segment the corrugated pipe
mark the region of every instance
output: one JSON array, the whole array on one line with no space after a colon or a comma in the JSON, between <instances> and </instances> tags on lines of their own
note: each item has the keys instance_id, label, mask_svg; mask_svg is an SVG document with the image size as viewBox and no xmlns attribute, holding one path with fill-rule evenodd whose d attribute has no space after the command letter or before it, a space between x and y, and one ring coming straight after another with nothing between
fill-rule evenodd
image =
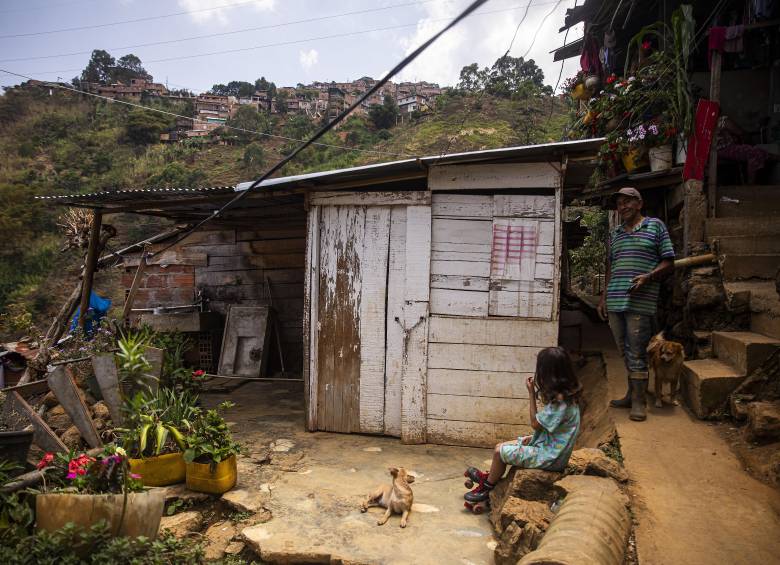
<instances>
[{"instance_id":1,"label":"corrugated pipe","mask_svg":"<svg viewBox=\"0 0 780 565\"><path fill-rule=\"evenodd\" d=\"M517 565L622 565L631 524L625 498L611 479L586 476L570 476L556 484L568 492L558 512L548 528L537 549L519 561Z\"/></svg>"}]
</instances>

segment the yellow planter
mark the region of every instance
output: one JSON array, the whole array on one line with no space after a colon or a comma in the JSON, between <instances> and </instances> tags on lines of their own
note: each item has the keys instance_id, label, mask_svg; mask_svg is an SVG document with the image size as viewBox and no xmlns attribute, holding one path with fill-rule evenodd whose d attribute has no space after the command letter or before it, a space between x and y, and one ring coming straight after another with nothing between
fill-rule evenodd
<instances>
[{"instance_id":1,"label":"yellow planter","mask_svg":"<svg viewBox=\"0 0 780 565\"><path fill-rule=\"evenodd\" d=\"M577 100L587 100L590 96L590 91L586 88L584 84L580 83L575 86L572 92L572 97Z\"/></svg>"},{"instance_id":2,"label":"yellow planter","mask_svg":"<svg viewBox=\"0 0 780 565\"><path fill-rule=\"evenodd\" d=\"M138 459L130 459L129 462L131 472L141 475L144 486L165 486L182 482L185 480L186 470L186 465L184 461L182 452L177 452L153 457Z\"/></svg>"},{"instance_id":3,"label":"yellow planter","mask_svg":"<svg viewBox=\"0 0 780 565\"><path fill-rule=\"evenodd\" d=\"M622 162L627 172L630 173L639 168L647 164L646 156L642 150L638 148L630 150L628 153L622 155Z\"/></svg>"},{"instance_id":4,"label":"yellow planter","mask_svg":"<svg viewBox=\"0 0 780 565\"><path fill-rule=\"evenodd\" d=\"M194 462L186 464L186 484L187 488L194 491L212 494L221 494L233 488L237 481L237 466L235 454L217 464L212 473L210 463L203 464Z\"/></svg>"}]
</instances>

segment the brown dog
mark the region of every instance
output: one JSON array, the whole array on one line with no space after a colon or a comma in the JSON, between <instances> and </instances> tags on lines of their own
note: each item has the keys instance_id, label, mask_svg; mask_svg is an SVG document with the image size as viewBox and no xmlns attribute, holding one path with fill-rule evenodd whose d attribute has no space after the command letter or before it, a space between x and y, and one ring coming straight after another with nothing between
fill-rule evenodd
<instances>
[{"instance_id":1,"label":"brown dog","mask_svg":"<svg viewBox=\"0 0 780 565\"><path fill-rule=\"evenodd\" d=\"M413 493L409 484L414 482L414 476L408 474L404 468L390 467L389 471L393 479L392 484L378 487L368 496L361 506L361 511L366 512L369 507L381 507L386 508L385 515L376 523L380 525L385 524L393 512L401 515L400 527L405 529L413 502Z\"/></svg>"},{"instance_id":2,"label":"brown dog","mask_svg":"<svg viewBox=\"0 0 780 565\"><path fill-rule=\"evenodd\" d=\"M652 338L647 349L649 360L649 364L655 374L655 406L659 408L663 407L662 392L662 385L666 382L671 385L670 400L674 405L678 404L676 398L679 388L679 379L684 359L684 350L682 344L665 339L663 331Z\"/></svg>"}]
</instances>

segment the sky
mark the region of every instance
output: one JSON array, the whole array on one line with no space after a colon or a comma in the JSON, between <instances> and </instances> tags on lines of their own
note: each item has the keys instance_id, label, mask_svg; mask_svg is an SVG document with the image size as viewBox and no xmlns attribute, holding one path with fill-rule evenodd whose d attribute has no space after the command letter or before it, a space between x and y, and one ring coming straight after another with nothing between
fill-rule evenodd
<instances>
[{"instance_id":1,"label":"sky","mask_svg":"<svg viewBox=\"0 0 780 565\"><path fill-rule=\"evenodd\" d=\"M156 81L198 92L207 91L213 84L239 80L252 82L262 76L282 87L315 81L349 81L365 76L380 78L404 57L441 28L470 3L465 0L0 0L0 68L43 80L69 80L81 73L93 49L104 49L117 58L129 53L139 56ZM424 80L446 86L456 85L461 67L475 62L488 67L511 46L510 55L534 59L544 72L546 84L555 85L562 67L549 52L564 44L564 33L558 33L567 9L575 6L575 0L491 0L441 38L393 80ZM563 79L577 72L578 58L571 58L563 66ZM8 86L25 80L0 72L0 85ZM581 28L572 28L566 42L582 37Z\"/></svg>"}]
</instances>

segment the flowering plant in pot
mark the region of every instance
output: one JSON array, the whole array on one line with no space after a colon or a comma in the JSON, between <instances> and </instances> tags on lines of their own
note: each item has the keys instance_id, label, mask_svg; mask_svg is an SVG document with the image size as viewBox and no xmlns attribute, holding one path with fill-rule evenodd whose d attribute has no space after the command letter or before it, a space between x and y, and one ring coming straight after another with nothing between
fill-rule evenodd
<instances>
[{"instance_id":1,"label":"flowering plant in pot","mask_svg":"<svg viewBox=\"0 0 780 565\"><path fill-rule=\"evenodd\" d=\"M104 519L114 535L156 537L164 504L164 496L157 492L143 490L141 476L131 472L126 452L113 444L107 446L98 454L71 452L67 454L46 453L36 467L44 473L43 491L36 496L36 529L52 532L61 528L69 522L86 529Z\"/></svg>"},{"instance_id":2,"label":"flowering plant in pot","mask_svg":"<svg viewBox=\"0 0 780 565\"><path fill-rule=\"evenodd\" d=\"M242 446L233 440L228 426L220 412L235 405L229 402L223 402L215 409L208 410L201 414L190 433L185 438L187 447L184 453L184 459L186 463L186 480L188 488L196 491L219 494L231 489L236 484L237 474L236 455L240 453Z\"/></svg>"},{"instance_id":3,"label":"flowering plant in pot","mask_svg":"<svg viewBox=\"0 0 780 565\"><path fill-rule=\"evenodd\" d=\"M119 430L123 447L132 455L129 461L130 469L144 477L143 481L146 486L163 486L183 482L186 472L182 451L185 447L184 434L191 430L200 412L196 405L198 397L186 392L178 392L172 389L161 388L156 391L147 390L138 392L130 399L126 399L124 407L126 427Z\"/></svg>"},{"instance_id":4,"label":"flowering plant in pot","mask_svg":"<svg viewBox=\"0 0 780 565\"><path fill-rule=\"evenodd\" d=\"M627 138L632 147L637 147L646 148L649 152L651 171L658 171L671 168L672 164L672 142L677 134L677 130L674 126L666 125L661 121L656 119L645 123L641 123L633 128L629 128L626 132Z\"/></svg>"}]
</instances>

